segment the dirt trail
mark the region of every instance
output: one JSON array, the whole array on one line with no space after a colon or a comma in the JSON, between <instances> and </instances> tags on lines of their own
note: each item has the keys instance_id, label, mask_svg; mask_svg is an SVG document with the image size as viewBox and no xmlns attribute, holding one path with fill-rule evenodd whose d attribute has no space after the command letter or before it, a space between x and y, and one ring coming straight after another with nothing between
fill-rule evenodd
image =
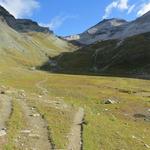
<instances>
[{"instance_id":1,"label":"dirt trail","mask_svg":"<svg viewBox=\"0 0 150 150\"><path fill-rule=\"evenodd\" d=\"M83 130L82 132L82 125L84 118L84 110L83 108L79 108L74 117L73 122L70 133L69 132L68 139L69 143L67 149L68 150L82 150L83 146L82 135ZM46 81L47 83L47 79L40 81L36 84L36 87L45 95L47 95L48 91L47 89L43 87L43 85Z\"/></svg>"},{"instance_id":2,"label":"dirt trail","mask_svg":"<svg viewBox=\"0 0 150 150\"><path fill-rule=\"evenodd\" d=\"M28 149L41 150L51 150L52 148L52 146L49 140L47 125L46 121L43 119L41 115L37 112L35 108L31 108L27 105L26 101L22 100L18 100L20 103L22 107L23 112L25 115L27 122L27 124L28 128L23 130L22 129L22 134L24 134L23 138L24 137L26 137L28 141L27 143L27 147ZM25 142L24 146L26 144Z\"/></svg>"},{"instance_id":3,"label":"dirt trail","mask_svg":"<svg viewBox=\"0 0 150 150\"><path fill-rule=\"evenodd\" d=\"M81 150L82 148L82 124L84 117L84 112L83 108L79 108L75 115L73 122L73 124L71 130L71 131L68 138L69 138L69 144L67 150Z\"/></svg>"},{"instance_id":4,"label":"dirt trail","mask_svg":"<svg viewBox=\"0 0 150 150\"><path fill-rule=\"evenodd\" d=\"M47 89L43 87L43 84L47 82L48 79L47 78L45 79L40 81L36 83L36 87L39 89L41 94L43 95L47 95L48 91Z\"/></svg>"},{"instance_id":5,"label":"dirt trail","mask_svg":"<svg viewBox=\"0 0 150 150\"><path fill-rule=\"evenodd\" d=\"M6 129L6 121L8 121L9 117L10 116L12 107L11 98L5 95L0 94L0 106L1 104L0 109L0 149L3 143L4 144L6 141L5 136L7 132Z\"/></svg>"}]
</instances>

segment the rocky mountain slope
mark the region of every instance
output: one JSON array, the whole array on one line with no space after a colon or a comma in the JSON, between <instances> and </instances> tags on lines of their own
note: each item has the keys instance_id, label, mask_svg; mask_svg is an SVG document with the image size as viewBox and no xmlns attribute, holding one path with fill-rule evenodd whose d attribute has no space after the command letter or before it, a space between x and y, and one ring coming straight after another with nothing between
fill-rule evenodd
<instances>
[{"instance_id":1,"label":"rocky mountain slope","mask_svg":"<svg viewBox=\"0 0 150 150\"><path fill-rule=\"evenodd\" d=\"M143 33L149 32L150 30L150 12L149 12L144 15L131 22L128 22L124 20L114 18L112 19L108 19L104 20L96 25L92 27L86 31L78 35L76 35L65 37L66 40L72 41L76 41L82 44L88 45L86 44L91 44L97 41L101 41L113 39L124 39L131 36L136 35Z\"/></svg>"},{"instance_id":2,"label":"rocky mountain slope","mask_svg":"<svg viewBox=\"0 0 150 150\"><path fill-rule=\"evenodd\" d=\"M18 64L29 65L33 66L41 64L46 61L47 61L49 57L57 55L64 51L69 51L73 46L67 42L57 37L47 28L39 26L37 23L30 20L22 19L17 19L14 17L6 10L2 7L0 7L0 59L1 67L3 66L2 64L6 65Z\"/></svg>"}]
</instances>

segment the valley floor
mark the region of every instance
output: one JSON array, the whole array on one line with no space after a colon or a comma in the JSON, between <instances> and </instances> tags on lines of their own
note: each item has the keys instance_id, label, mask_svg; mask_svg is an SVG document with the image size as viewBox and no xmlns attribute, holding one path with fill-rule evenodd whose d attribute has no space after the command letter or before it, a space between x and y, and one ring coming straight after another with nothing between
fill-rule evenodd
<instances>
[{"instance_id":1,"label":"valley floor","mask_svg":"<svg viewBox=\"0 0 150 150\"><path fill-rule=\"evenodd\" d=\"M0 92L1 90L0 99L0 149L5 150L25 150L27 149L36 150L61 149L76 150L82 149L87 150L142 150L150 149L150 80L135 79L129 78L110 77L78 75L52 74L45 72L16 67L16 68L11 67L6 69L5 68L1 69L0 76Z\"/></svg>"}]
</instances>

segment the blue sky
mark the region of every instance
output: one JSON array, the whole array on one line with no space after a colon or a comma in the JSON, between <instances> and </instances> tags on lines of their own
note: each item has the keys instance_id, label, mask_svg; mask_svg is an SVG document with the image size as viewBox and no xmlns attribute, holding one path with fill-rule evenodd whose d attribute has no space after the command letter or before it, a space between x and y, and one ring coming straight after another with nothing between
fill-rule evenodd
<instances>
[{"instance_id":1,"label":"blue sky","mask_svg":"<svg viewBox=\"0 0 150 150\"><path fill-rule=\"evenodd\" d=\"M0 4L2 5L12 13L15 17L20 18L28 18L32 19L36 21L41 25L50 27L57 35L64 35L62 36L80 33L99 22L103 19L106 18L122 18L128 20L132 20L150 10L150 0L96 0L0 0Z\"/></svg>"}]
</instances>

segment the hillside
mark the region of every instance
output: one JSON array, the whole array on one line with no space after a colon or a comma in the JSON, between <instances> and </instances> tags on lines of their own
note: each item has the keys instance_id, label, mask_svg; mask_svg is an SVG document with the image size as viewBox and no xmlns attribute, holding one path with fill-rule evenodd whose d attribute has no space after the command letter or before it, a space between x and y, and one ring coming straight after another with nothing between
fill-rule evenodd
<instances>
[{"instance_id":1,"label":"hillside","mask_svg":"<svg viewBox=\"0 0 150 150\"><path fill-rule=\"evenodd\" d=\"M20 64L32 66L35 66L43 63L43 62L47 61L50 56L55 56L59 54L64 51L70 51L74 46L61 39L60 39L51 32L48 28L40 27L37 23L30 20L22 19L16 19L8 12L2 7L0 7L0 54L1 52L0 59L0 63L6 65L6 66ZM3 66L2 64L1 67Z\"/></svg>"},{"instance_id":2,"label":"hillside","mask_svg":"<svg viewBox=\"0 0 150 150\"><path fill-rule=\"evenodd\" d=\"M94 44L86 46L74 52L66 53L64 53L59 56L57 56L50 60L56 65L55 66L46 64L41 68L44 69L49 69L60 72L81 73L94 73L103 74L118 75L133 75L146 74L150 74L150 45L149 41L150 37L150 33L144 33L146 34L142 34L128 38L122 41L116 40L111 40L100 42L98 42Z\"/></svg>"}]
</instances>

